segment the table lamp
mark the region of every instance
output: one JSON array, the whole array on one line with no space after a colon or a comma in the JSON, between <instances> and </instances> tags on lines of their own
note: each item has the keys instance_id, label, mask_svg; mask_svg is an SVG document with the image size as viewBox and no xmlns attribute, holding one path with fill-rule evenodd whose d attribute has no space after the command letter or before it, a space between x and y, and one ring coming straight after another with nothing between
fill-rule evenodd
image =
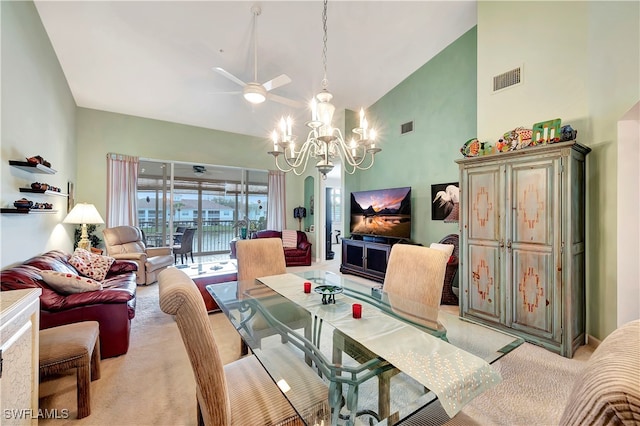
<instances>
[{"instance_id":1,"label":"table lamp","mask_svg":"<svg viewBox=\"0 0 640 426\"><path fill-rule=\"evenodd\" d=\"M91 246L91 242L88 237L87 228L87 224L103 224L104 222L98 211L93 204L83 203L77 203L64 219L62 223L77 224L81 224L81 238L78 244L78 248L81 248L90 251Z\"/></svg>"}]
</instances>

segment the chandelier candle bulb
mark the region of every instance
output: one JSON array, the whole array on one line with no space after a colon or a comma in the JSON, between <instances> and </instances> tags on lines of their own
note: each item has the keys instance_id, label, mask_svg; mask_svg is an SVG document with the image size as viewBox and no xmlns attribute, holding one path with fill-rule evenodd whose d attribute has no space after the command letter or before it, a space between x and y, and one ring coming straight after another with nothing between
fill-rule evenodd
<instances>
[{"instance_id":1,"label":"chandelier candle bulb","mask_svg":"<svg viewBox=\"0 0 640 426\"><path fill-rule=\"evenodd\" d=\"M315 98L316 97L314 97L311 102L312 120L313 121L317 121L317 102Z\"/></svg>"}]
</instances>

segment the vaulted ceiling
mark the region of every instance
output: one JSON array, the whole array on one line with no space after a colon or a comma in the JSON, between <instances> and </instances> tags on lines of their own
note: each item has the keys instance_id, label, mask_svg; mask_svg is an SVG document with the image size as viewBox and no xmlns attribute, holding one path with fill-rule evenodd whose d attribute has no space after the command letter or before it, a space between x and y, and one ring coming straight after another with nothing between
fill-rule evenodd
<instances>
[{"instance_id":1,"label":"vaulted ceiling","mask_svg":"<svg viewBox=\"0 0 640 426\"><path fill-rule=\"evenodd\" d=\"M36 6L78 106L244 134L266 137L281 115L291 115L299 126L309 119L308 100L322 88L322 1L35 1ZM328 2L327 77L337 110L367 108L448 45L476 24L476 1L334 1ZM269 100L260 105L251 105L239 94L219 93L242 90L240 86L214 71L213 67L221 67L245 82L253 81L254 58L251 7L258 4L262 12L257 18L257 80L262 83L285 72L293 82L273 90L273 94L300 101L303 107L295 108Z\"/></svg>"}]
</instances>

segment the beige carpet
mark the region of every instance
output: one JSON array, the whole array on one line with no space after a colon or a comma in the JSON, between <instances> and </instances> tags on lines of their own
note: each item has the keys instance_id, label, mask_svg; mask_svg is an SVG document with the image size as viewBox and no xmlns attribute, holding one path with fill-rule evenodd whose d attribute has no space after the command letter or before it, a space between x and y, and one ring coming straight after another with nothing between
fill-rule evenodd
<instances>
[{"instance_id":1,"label":"beige carpet","mask_svg":"<svg viewBox=\"0 0 640 426\"><path fill-rule=\"evenodd\" d=\"M40 408L48 410L69 410L69 419L40 419L40 425L192 425L196 425L195 382L178 330L172 318L160 311L158 304L158 288L156 284L146 287L139 287L136 316L133 322L130 348L127 354L102 361L102 377L91 384L91 415L77 421L75 374L67 374L40 384ZM525 344L495 364L503 377L504 382L472 401L457 418L469 424L490 425L552 425L557 423L569 393L574 377L591 353L591 347L582 347L571 361L530 344ZM240 356L239 336L223 314L214 314L209 316L216 331L216 338L226 363ZM299 269L290 268L293 273Z\"/></svg>"}]
</instances>

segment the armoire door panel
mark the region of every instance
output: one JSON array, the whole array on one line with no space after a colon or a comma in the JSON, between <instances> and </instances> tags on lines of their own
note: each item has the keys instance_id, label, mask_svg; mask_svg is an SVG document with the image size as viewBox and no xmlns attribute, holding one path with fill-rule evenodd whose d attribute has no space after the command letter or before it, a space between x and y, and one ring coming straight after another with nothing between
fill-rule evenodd
<instances>
[{"instance_id":1,"label":"armoire door panel","mask_svg":"<svg viewBox=\"0 0 640 426\"><path fill-rule=\"evenodd\" d=\"M469 204L468 237L474 240L485 240L498 241L500 233L501 190L500 181L500 168L495 167L491 168L478 168L477 170L469 171L468 178L468 193L465 197Z\"/></svg>"},{"instance_id":2,"label":"armoire door panel","mask_svg":"<svg viewBox=\"0 0 640 426\"><path fill-rule=\"evenodd\" d=\"M526 331L531 334L550 339L554 339L554 311L559 307L557 303L559 295L555 294L555 280L552 254L548 251L520 250L513 250L512 256L513 264L513 271L511 295L513 301L512 306L510 327Z\"/></svg>"},{"instance_id":3,"label":"armoire door panel","mask_svg":"<svg viewBox=\"0 0 640 426\"><path fill-rule=\"evenodd\" d=\"M501 314L500 305L501 307L500 291L499 247L490 245L483 245L469 244L469 261L467 267L469 270L469 283L468 294L465 294L468 304L468 313L493 321L500 321Z\"/></svg>"},{"instance_id":4,"label":"armoire door panel","mask_svg":"<svg viewBox=\"0 0 640 426\"><path fill-rule=\"evenodd\" d=\"M554 214L556 207L558 192L555 187L554 162L548 161L543 163L531 164L524 164L513 166L511 173L512 184L511 205L513 221L512 241L533 244L550 245L554 241L553 232Z\"/></svg>"}]
</instances>

